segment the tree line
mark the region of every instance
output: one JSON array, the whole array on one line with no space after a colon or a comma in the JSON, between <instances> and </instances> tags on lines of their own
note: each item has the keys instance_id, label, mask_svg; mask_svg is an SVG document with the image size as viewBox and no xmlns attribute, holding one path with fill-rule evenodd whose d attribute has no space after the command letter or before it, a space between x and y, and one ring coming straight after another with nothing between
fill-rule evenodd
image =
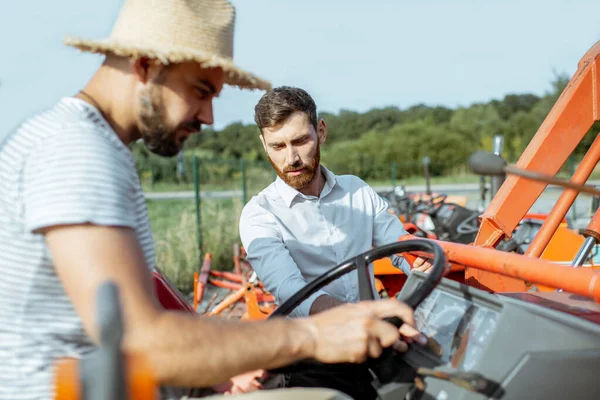
<instances>
[{"instance_id":1,"label":"tree line","mask_svg":"<svg viewBox=\"0 0 600 400\"><path fill-rule=\"evenodd\" d=\"M431 172L434 177L464 172L469 154L478 149L492 150L494 135L504 135L503 154L507 160L515 162L530 141L568 83L569 77L560 73L551 81L549 90L542 96L529 93L512 94L484 103L474 103L467 107L450 108L420 104L404 109L393 106L372 109L363 113L343 109L337 113L320 112L319 117L324 119L328 128L327 142L322 148L322 162L338 174L349 173L358 175L364 179L389 179L391 162L395 162L399 179L421 174L423 157L428 156L431 160ZM199 135L194 135L188 140L184 153L187 175L191 172L190 164L192 156L196 155L203 163L203 180L226 179L239 172L239 163L243 158L248 165L259 165L270 168L259 138L257 125L235 122L219 130L207 128ZM158 180L170 181L176 179L176 160L160 158L150 154L140 145L133 145L140 171L152 168ZM575 153L581 155L594 139L600 125L594 125Z\"/></svg>"}]
</instances>

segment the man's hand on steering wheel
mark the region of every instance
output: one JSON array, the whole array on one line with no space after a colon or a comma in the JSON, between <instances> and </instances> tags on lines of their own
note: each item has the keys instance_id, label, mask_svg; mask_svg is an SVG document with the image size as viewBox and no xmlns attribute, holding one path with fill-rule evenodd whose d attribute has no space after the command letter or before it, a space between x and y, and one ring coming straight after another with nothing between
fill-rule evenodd
<instances>
[{"instance_id":1,"label":"man's hand on steering wheel","mask_svg":"<svg viewBox=\"0 0 600 400\"><path fill-rule=\"evenodd\" d=\"M413 268L411 269L422 272L427 273L431 272L431 268L434 266L430 260L422 258L423 257L417 257L413 263ZM444 273L445 276L450 270L448 265Z\"/></svg>"},{"instance_id":2,"label":"man's hand on steering wheel","mask_svg":"<svg viewBox=\"0 0 600 400\"><path fill-rule=\"evenodd\" d=\"M376 358L381 355L383 348L389 347L393 345L403 347L397 342L407 338L425 343L426 338L414 328L414 319L413 310L405 304L394 299L374 301L366 301L356 304L346 304L320 313L301 322L308 325L312 333L314 347L312 352L316 360L326 363L361 363L369 358ZM388 317L400 317L404 322L400 330L388 322L382 320Z\"/></svg>"},{"instance_id":3,"label":"man's hand on steering wheel","mask_svg":"<svg viewBox=\"0 0 600 400\"><path fill-rule=\"evenodd\" d=\"M413 263L413 270L419 271L421 272L428 273L432 267L432 263L425 259L421 257L417 257Z\"/></svg>"}]
</instances>

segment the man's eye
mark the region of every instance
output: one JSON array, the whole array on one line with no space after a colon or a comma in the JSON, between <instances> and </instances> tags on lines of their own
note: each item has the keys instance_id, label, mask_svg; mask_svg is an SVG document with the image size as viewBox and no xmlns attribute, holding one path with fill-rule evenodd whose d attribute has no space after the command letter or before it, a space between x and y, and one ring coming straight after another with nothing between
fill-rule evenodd
<instances>
[{"instance_id":1,"label":"man's eye","mask_svg":"<svg viewBox=\"0 0 600 400\"><path fill-rule=\"evenodd\" d=\"M207 90L197 87L196 86L196 91L200 98L204 99L208 97L209 96L209 92Z\"/></svg>"}]
</instances>

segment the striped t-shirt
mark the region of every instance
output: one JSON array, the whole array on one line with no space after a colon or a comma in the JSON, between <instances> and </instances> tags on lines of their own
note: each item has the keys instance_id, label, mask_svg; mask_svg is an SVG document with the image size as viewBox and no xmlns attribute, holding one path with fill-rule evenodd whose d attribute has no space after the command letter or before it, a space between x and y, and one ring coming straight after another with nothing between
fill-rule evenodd
<instances>
[{"instance_id":1,"label":"striped t-shirt","mask_svg":"<svg viewBox=\"0 0 600 400\"><path fill-rule=\"evenodd\" d=\"M34 232L39 228L60 224L88 223L129 227L135 229L149 269L154 269L155 254L145 201L132 154L95 108L78 98L64 98L51 109L26 121L0 145L0 399L49 399L53 397L52 370L57 359L63 357L77 357L93 349L93 344L85 333L81 322L64 290L55 270L43 236ZM89 301L94 301L92 293Z\"/></svg>"}]
</instances>

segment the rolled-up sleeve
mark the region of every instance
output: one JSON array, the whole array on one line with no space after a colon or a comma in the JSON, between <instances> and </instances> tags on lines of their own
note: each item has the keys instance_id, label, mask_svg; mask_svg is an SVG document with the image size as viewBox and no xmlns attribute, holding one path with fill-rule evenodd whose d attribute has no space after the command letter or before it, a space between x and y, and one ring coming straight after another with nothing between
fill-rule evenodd
<instances>
[{"instance_id":1,"label":"rolled-up sleeve","mask_svg":"<svg viewBox=\"0 0 600 400\"><path fill-rule=\"evenodd\" d=\"M408 234L398 217L388 211L388 203L379 196L370 186L368 189L374 205L373 232L373 246L377 247L389 244L397 241L402 236ZM410 264L402 257L393 254L390 258L393 265L400 269L404 273L408 275L411 270Z\"/></svg>"},{"instance_id":2,"label":"rolled-up sleeve","mask_svg":"<svg viewBox=\"0 0 600 400\"><path fill-rule=\"evenodd\" d=\"M306 285L307 283L285 245L273 215L263 208L252 199L244 208L241 215L239 227L241 240L247 254L248 261L267 290L274 295L277 305L281 304ZM296 317L303 317L308 316L311 307L316 298L328 294L321 290L315 293L299 305L289 316Z\"/></svg>"}]
</instances>

